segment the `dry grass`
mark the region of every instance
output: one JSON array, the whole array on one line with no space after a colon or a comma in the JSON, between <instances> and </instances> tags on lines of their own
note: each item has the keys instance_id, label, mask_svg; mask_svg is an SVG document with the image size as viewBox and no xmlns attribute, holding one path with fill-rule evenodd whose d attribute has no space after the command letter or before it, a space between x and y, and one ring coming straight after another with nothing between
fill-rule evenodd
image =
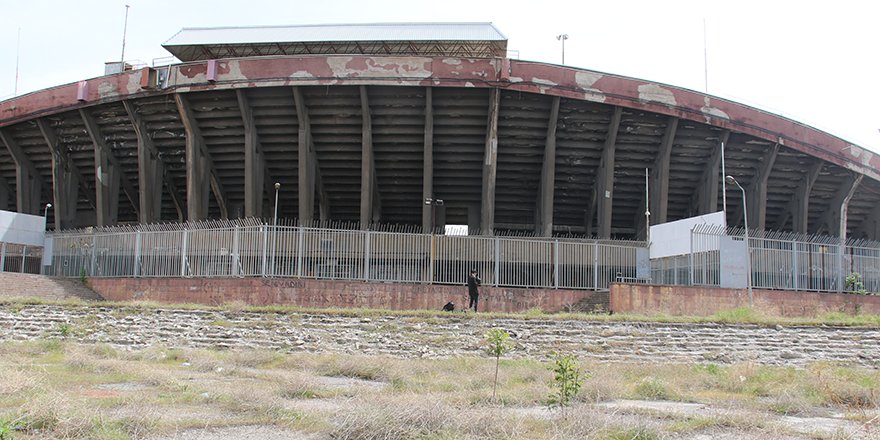
<instances>
[{"instance_id":1,"label":"dry grass","mask_svg":"<svg viewBox=\"0 0 880 440\"><path fill-rule=\"evenodd\" d=\"M201 350L158 347L133 351L54 340L0 343L0 428L13 422L19 429L15 438L84 438L113 439L161 437L164 433L193 426L266 425L338 438L541 438L654 439L720 432L751 433L758 437L775 438L791 434L772 420L780 415L820 415L838 411L864 423L876 423L868 414L877 411L880 388L880 371L823 363L801 369L742 364L725 367L714 365L642 365L581 362L581 369L591 374L566 417L546 409L552 377L546 363L535 359L502 360L497 400L491 399L494 361L486 357L464 357L444 359L402 359L379 356L324 354L284 354L267 350ZM603 411L592 404L615 399L645 399L698 402L730 411L698 416L631 411Z\"/></svg>"}]
</instances>

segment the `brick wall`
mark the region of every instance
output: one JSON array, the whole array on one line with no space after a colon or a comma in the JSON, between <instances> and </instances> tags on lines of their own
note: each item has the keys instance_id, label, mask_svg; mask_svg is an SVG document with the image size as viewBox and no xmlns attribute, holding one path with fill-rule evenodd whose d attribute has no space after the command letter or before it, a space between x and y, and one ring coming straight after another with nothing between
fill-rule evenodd
<instances>
[{"instance_id":1,"label":"brick wall","mask_svg":"<svg viewBox=\"0 0 880 440\"><path fill-rule=\"evenodd\" d=\"M615 283L610 288L610 310L616 313L659 314L705 316L719 312L749 305L747 290L703 287L625 284ZM756 310L767 315L797 317L811 317L830 312L873 314L880 314L880 296L753 289L753 303Z\"/></svg>"},{"instance_id":2,"label":"brick wall","mask_svg":"<svg viewBox=\"0 0 880 440\"><path fill-rule=\"evenodd\" d=\"M25 297L51 299L62 299L75 297L88 300L99 300L99 297L78 279L47 277L49 276L7 272L0 272L0 297Z\"/></svg>"},{"instance_id":3,"label":"brick wall","mask_svg":"<svg viewBox=\"0 0 880 440\"><path fill-rule=\"evenodd\" d=\"M411 309L440 309L447 301L454 301L457 309L467 306L468 297L465 286L455 286L390 283L376 283L303 279L241 278L93 278L89 280L90 286L108 300L124 301L133 300L147 300L170 303L192 303L216 305L226 302L241 302L252 305L266 305L279 304L309 307L358 307L402 310ZM607 296L591 291L555 289L533 289L481 287L479 311L507 312L524 311L536 307L546 311L559 311L573 308L603 311L607 310Z\"/></svg>"}]
</instances>

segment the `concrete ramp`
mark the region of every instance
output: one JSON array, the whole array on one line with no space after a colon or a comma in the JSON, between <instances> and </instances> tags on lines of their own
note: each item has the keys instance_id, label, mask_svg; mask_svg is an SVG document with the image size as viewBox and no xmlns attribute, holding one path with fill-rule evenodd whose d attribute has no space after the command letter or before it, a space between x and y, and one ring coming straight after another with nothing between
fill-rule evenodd
<instances>
[{"instance_id":1,"label":"concrete ramp","mask_svg":"<svg viewBox=\"0 0 880 440\"><path fill-rule=\"evenodd\" d=\"M76 298L88 301L103 301L102 297L78 279L48 277L50 276L5 272L0 272L0 299L19 298L64 299Z\"/></svg>"}]
</instances>

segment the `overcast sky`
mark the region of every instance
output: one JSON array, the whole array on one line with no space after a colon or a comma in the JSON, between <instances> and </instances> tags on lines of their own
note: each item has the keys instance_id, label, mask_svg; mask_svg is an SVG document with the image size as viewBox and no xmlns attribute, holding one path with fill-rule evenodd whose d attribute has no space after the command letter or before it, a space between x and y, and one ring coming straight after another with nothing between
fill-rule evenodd
<instances>
[{"instance_id":1,"label":"overcast sky","mask_svg":"<svg viewBox=\"0 0 880 440\"><path fill-rule=\"evenodd\" d=\"M297 1L105 0L50 1L46 0L3 0L0 6L0 100L11 98L15 94L17 41L20 28L19 94L102 75L104 62L120 59L126 3L130 5L125 59L147 62L170 55L159 46L183 27L422 21L493 22L509 38L509 49L519 52L519 59L561 63L561 46L556 36L566 32L565 64L704 91L704 20L708 55L708 92L795 119L875 151L880 151L880 90L875 83L880 82L880 3L864 0L838 0L833 2L753 0L721 1L649 1L593 0L536 2L452 0L426 2L374 0Z\"/></svg>"}]
</instances>

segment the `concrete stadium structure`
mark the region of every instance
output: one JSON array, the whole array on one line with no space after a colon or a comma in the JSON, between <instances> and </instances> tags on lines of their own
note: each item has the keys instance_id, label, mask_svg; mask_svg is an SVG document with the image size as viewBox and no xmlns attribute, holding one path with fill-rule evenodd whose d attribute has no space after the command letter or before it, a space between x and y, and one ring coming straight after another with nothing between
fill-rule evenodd
<instances>
[{"instance_id":1,"label":"concrete stadium structure","mask_svg":"<svg viewBox=\"0 0 880 440\"><path fill-rule=\"evenodd\" d=\"M643 239L645 232L645 169L650 171L650 222L654 224L722 210L722 166L746 188L750 227L837 235L842 203L853 190L846 221L850 236L880 239L880 158L865 149L798 122L720 98L672 86L583 69L506 58L507 40L491 23L320 26L258 28L184 29L164 46L183 62L158 68L146 67L47 89L0 102L0 208L41 215L49 202L49 220L57 230L83 226L245 217L272 217L276 182L280 182L278 217L359 222L364 229L375 223L407 224L429 229L440 224L466 224L483 233L531 232L541 236L560 234ZM739 188L727 186L727 222L742 225L743 209ZM426 200L443 200L442 219Z\"/></svg>"}]
</instances>

